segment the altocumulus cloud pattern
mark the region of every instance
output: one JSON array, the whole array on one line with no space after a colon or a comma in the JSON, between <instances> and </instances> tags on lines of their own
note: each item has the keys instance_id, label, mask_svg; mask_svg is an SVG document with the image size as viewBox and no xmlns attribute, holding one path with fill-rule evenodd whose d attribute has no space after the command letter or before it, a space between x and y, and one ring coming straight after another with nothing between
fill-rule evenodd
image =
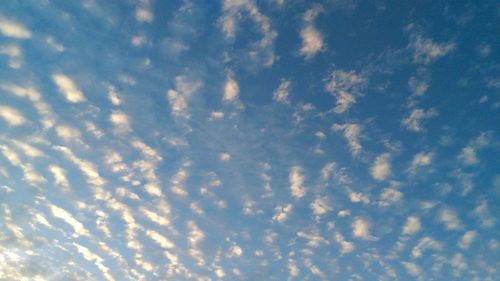
<instances>
[{"instance_id":1,"label":"altocumulus cloud pattern","mask_svg":"<svg viewBox=\"0 0 500 281\"><path fill-rule=\"evenodd\" d=\"M125 1L3 0L0 5L0 281L9 280L199 280L500 280L500 147L498 139L500 114L499 3L495 1L222 0L198 1L129 0Z\"/></svg>"}]
</instances>

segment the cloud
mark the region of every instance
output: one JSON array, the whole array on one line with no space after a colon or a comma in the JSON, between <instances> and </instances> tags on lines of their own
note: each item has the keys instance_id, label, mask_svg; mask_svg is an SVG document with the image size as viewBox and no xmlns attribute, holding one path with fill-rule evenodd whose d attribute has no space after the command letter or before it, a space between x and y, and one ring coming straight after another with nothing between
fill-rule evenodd
<instances>
[{"instance_id":1,"label":"cloud","mask_svg":"<svg viewBox=\"0 0 500 281\"><path fill-rule=\"evenodd\" d=\"M452 52L455 48L455 44L452 42L438 43L428 38L426 38L419 34L415 34L411 36L410 46L413 50L413 61L418 64L429 64L433 62L439 58L444 56Z\"/></svg>"},{"instance_id":2,"label":"cloud","mask_svg":"<svg viewBox=\"0 0 500 281\"><path fill-rule=\"evenodd\" d=\"M0 87L4 90L18 97L27 98L33 105L41 117L41 122L44 128L48 129L54 126L55 122L55 115L52 110L50 105L43 100L42 96L35 88L31 87L25 87L13 84L2 84Z\"/></svg>"},{"instance_id":3,"label":"cloud","mask_svg":"<svg viewBox=\"0 0 500 281\"><path fill-rule=\"evenodd\" d=\"M379 205L385 207L389 206L402 200L403 196L403 193L398 190L394 188L385 188L380 195L380 198Z\"/></svg>"},{"instance_id":4,"label":"cloud","mask_svg":"<svg viewBox=\"0 0 500 281\"><path fill-rule=\"evenodd\" d=\"M293 205L291 204L288 204L284 205L280 205L275 208L275 213L272 219L280 223L282 223L287 220L291 213L293 209Z\"/></svg>"},{"instance_id":5,"label":"cloud","mask_svg":"<svg viewBox=\"0 0 500 281\"><path fill-rule=\"evenodd\" d=\"M6 45L0 46L0 54L5 55L9 57L9 66L13 69L18 69L22 67L23 61L22 56L22 52L19 46L12 44L8 45Z\"/></svg>"},{"instance_id":6,"label":"cloud","mask_svg":"<svg viewBox=\"0 0 500 281\"><path fill-rule=\"evenodd\" d=\"M375 179L379 181L385 180L391 173L390 153L383 153L376 158L370 169L370 173L374 179Z\"/></svg>"},{"instance_id":7,"label":"cloud","mask_svg":"<svg viewBox=\"0 0 500 281\"><path fill-rule=\"evenodd\" d=\"M223 101L227 102L231 102L235 101L238 97L240 90L239 86L236 80L234 80L233 75L234 74L229 74L226 76L226 80L225 84L224 89Z\"/></svg>"},{"instance_id":8,"label":"cloud","mask_svg":"<svg viewBox=\"0 0 500 281\"><path fill-rule=\"evenodd\" d=\"M409 116L402 120L402 124L410 131L419 132L423 131L422 125L421 122L426 119L429 119L438 115L437 111L434 109L425 110L416 108L417 109L413 109Z\"/></svg>"},{"instance_id":9,"label":"cloud","mask_svg":"<svg viewBox=\"0 0 500 281\"><path fill-rule=\"evenodd\" d=\"M121 100L118 92L114 86L110 85L108 87L107 93L108 99L113 105L117 106L121 105Z\"/></svg>"},{"instance_id":10,"label":"cloud","mask_svg":"<svg viewBox=\"0 0 500 281\"><path fill-rule=\"evenodd\" d=\"M79 130L69 126L61 125L56 127L56 133L59 138L66 142L82 142L81 139L81 134Z\"/></svg>"},{"instance_id":11,"label":"cloud","mask_svg":"<svg viewBox=\"0 0 500 281\"><path fill-rule=\"evenodd\" d=\"M473 165L478 163L479 161L477 157L477 152L483 148L489 145L492 139L492 132L482 132L479 136L469 142L469 144L462 149L458 157L459 160L465 165Z\"/></svg>"},{"instance_id":12,"label":"cloud","mask_svg":"<svg viewBox=\"0 0 500 281\"><path fill-rule=\"evenodd\" d=\"M477 235L477 232L473 230L471 230L464 233L464 234L458 244L458 245L460 248L465 250L469 248L472 243L475 239Z\"/></svg>"},{"instance_id":13,"label":"cloud","mask_svg":"<svg viewBox=\"0 0 500 281\"><path fill-rule=\"evenodd\" d=\"M0 17L0 31L4 36L19 39L26 39L30 38L32 34L31 31L26 28L26 27L19 23L6 18Z\"/></svg>"},{"instance_id":14,"label":"cloud","mask_svg":"<svg viewBox=\"0 0 500 281\"><path fill-rule=\"evenodd\" d=\"M304 177L302 173L302 168L299 166L295 166L291 168L289 175L289 177L290 187L292 196L298 199L302 197L306 194L306 188L303 186L304 182Z\"/></svg>"},{"instance_id":15,"label":"cloud","mask_svg":"<svg viewBox=\"0 0 500 281\"><path fill-rule=\"evenodd\" d=\"M415 174L418 170L420 168L432 164L433 158L434 156L432 152L420 152L415 155L410 166L408 171L412 174Z\"/></svg>"},{"instance_id":16,"label":"cloud","mask_svg":"<svg viewBox=\"0 0 500 281\"><path fill-rule=\"evenodd\" d=\"M73 228L74 232L73 235L74 237L85 236L89 236L89 233L82 223L75 219L70 213L63 209L59 207L52 204L48 205L51 211L53 216L62 220Z\"/></svg>"},{"instance_id":17,"label":"cloud","mask_svg":"<svg viewBox=\"0 0 500 281\"><path fill-rule=\"evenodd\" d=\"M2 105L0 105L0 117L11 126L19 126L24 124L28 121L27 120L22 113L18 110L14 108L8 106Z\"/></svg>"},{"instance_id":18,"label":"cloud","mask_svg":"<svg viewBox=\"0 0 500 281\"><path fill-rule=\"evenodd\" d=\"M457 230L461 228L462 226L460 220L456 214L455 211L449 208L448 208L440 210L439 217L438 216L439 221L443 223L445 226L447 230Z\"/></svg>"},{"instance_id":19,"label":"cloud","mask_svg":"<svg viewBox=\"0 0 500 281\"><path fill-rule=\"evenodd\" d=\"M358 203L361 202L365 204L369 204L370 203L370 199L368 195L359 192L355 192L348 188L347 190L350 201L354 203Z\"/></svg>"},{"instance_id":20,"label":"cloud","mask_svg":"<svg viewBox=\"0 0 500 281\"><path fill-rule=\"evenodd\" d=\"M465 270L468 266L463 254L459 253L456 253L450 261L451 266L453 266L456 270L461 271Z\"/></svg>"},{"instance_id":21,"label":"cloud","mask_svg":"<svg viewBox=\"0 0 500 281\"><path fill-rule=\"evenodd\" d=\"M311 232L313 233L307 233L300 231L297 234L297 236L306 240L307 240L307 245L308 247L317 248L321 246L322 244L325 245L329 245L329 241L317 233Z\"/></svg>"},{"instance_id":22,"label":"cloud","mask_svg":"<svg viewBox=\"0 0 500 281\"><path fill-rule=\"evenodd\" d=\"M210 116L210 120L215 120L224 118L225 115L224 112L220 111L213 111L215 112L211 112Z\"/></svg>"},{"instance_id":23,"label":"cloud","mask_svg":"<svg viewBox=\"0 0 500 281\"><path fill-rule=\"evenodd\" d=\"M61 43L57 42L55 38L51 36L47 36L45 42L51 47L58 52L60 52L60 53L65 51L65 48Z\"/></svg>"},{"instance_id":24,"label":"cloud","mask_svg":"<svg viewBox=\"0 0 500 281\"><path fill-rule=\"evenodd\" d=\"M285 104L289 103L289 94L291 81L289 80L283 80L280 84L278 88L273 92L273 100L274 100L280 103L285 103Z\"/></svg>"},{"instance_id":25,"label":"cloud","mask_svg":"<svg viewBox=\"0 0 500 281\"><path fill-rule=\"evenodd\" d=\"M117 134L127 134L133 131L132 130L130 123L129 118L124 112L117 110L113 110L109 117L109 120L114 127L113 131Z\"/></svg>"},{"instance_id":26,"label":"cloud","mask_svg":"<svg viewBox=\"0 0 500 281\"><path fill-rule=\"evenodd\" d=\"M356 103L356 96L360 95L361 88L365 85L366 79L357 74L353 71L336 70L332 71L327 80L328 81L325 86L326 91L332 94L337 100L336 105L332 110L336 113L342 113L346 111L353 105Z\"/></svg>"},{"instance_id":27,"label":"cloud","mask_svg":"<svg viewBox=\"0 0 500 281\"><path fill-rule=\"evenodd\" d=\"M273 65L275 59L274 48L274 43L278 33L272 28L270 18L261 13L254 0L224 0L222 7L223 11L223 14L219 20L223 32L228 39L235 39L238 23L242 18L243 14L247 13L249 17L256 25L262 37L251 45L250 49L247 53L252 59L257 61L268 67Z\"/></svg>"},{"instance_id":28,"label":"cloud","mask_svg":"<svg viewBox=\"0 0 500 281\"><path fill-rule=\"evenodd\" d=\"M182 117L186 119L190 119L190 115L188 111L188 102L192 95L198 91L199 91L203 84L201 81L191 79L186 76L177 76L175 79L175 90L172 89L167 91L167 98L169 102L171 110L171 114L177 117Z\"/></svg>"},{"instance_id":29,"label":"cloud","mask_svg":"<svg viewBox=\"0 0 500 281\"><path fill-rule=\"evenodd\" d=\"M327 197L317 197L310 205L310 207L313 212L314 215L319 216L320 216L332 210L331 204Z\"/></svg>"},{"instance_id":30,"label":"cloud","mask_svg":"<svg viewBox=\"0 0 500 281\"><path fill-rule=\"evenodd\" d=\"M314 25L314 20L319 14L322 10L321 6L317 5L312 8L306 11L303 18L304 18L305 26L301 29L300 34L302 41L302 45L299 51L301 55L303 55L306 60L312 59L318 52L325 50L325 44L323 40L323 35L318 31Z\"/></svg>"},{"instance_id":31,"label":"cloud","mask_svg":"<svg viewBox=\"0 0 500 281\"><path fill-rule=\"evenodd\" d=\"M174 243L164 236L157 232L153 230L148 229L145 233L150 238L155 242L161 247L164 249L171 249L175 247Z\"/></svg>"},{"instance_id":32,"label":"cloud","mask_svg":"<svg viewBox=\"0 0 500 281\"><path fill-rule=\"evenodd\" d=\"M345 254L350 252L354 250L354 244L345 240L341 233L337 232L335 232L335 236L334 237L336 242L340 244L341 248L341 254Z\"/></svg>"},{"instance_id":33,"label":"cloud","mask_svg":"<svg viewBox=\"0 0 500 281\"><path fill-rule=\"evenodd\" d=\"M412 235L420 231L421 229L421 223L419 218L415 216L412 216L408 217L404 226L403 229L402 233L405 235Z\"/></svg>"},{"instance_id":34,"label":"cloud","mask_svg":"<svg viewBox=\"0 0 500 281\"><path fill-rule=\"evenodd\" d=\"M199 228L194 221L188 221L187 226L187 227L189 231L187 239L190 247L189 250L189 255L194 258L199 266L204 266L205 262L202 251L199 248L199 243L204 240L205 236L205 233L200 229Z\"/></svg>"},{"instance_id":35,"label":"cloud","mask_svg":"<svg viewBox=\"0 0 500 281\"><path fill-rule=\"evenodd\" d=\"M353 236L359 238L366 240L375 240L376 238L370 234L370 223L364 219L360 218L356 218L351 224Z\"/></svg>"},{"instance_id":36,"label":"cloud","mask_svg":"<svg viewBox=\"0 0 500 281\"><path fill-rule=\"evenodd\" d=\"M489 228L494 226L496 222L495 218L491 215L489 210L487 201L483 200L473 211L473 215L475 215L479 220L482 228Z\"/></svg>"},{"instance_id":37,"label":"cloud","mask_svg":"<svg viewBox=\"0 0 500 281\"><path fill-rule=\"evenodd\" d=\"M421 277L422 273L423 275L422 271L419 266L414 263L408 262L402 262L402 263L409 274L414 277Z\"/></svg>"},{"instance_id":38,"label":"cloud","mask_svg":"<svg viewBox=\"0 0 500 281\"><path fill-rule=\"evenodd\" d=\"M348 123L346 124L334 124L332 125L332 129L337 132L343 132L343 136L347 141L350 148L352 154L355 156L359 155L362 150L362 147L359 140L361 133L361 126L357 124L353 123Z\"/></svg>"},{"instance_id":39,"label":"cloud","mask_svg":"<svg viewBox=\"0 0 500 281\"><path fill-rule=\"evenodd\" d=\"M287 263L287 267L289 276L292 278L297 277L300 273L300 271L296 263L291 259L289 259Z\"/></svg>"},{"instance_id":40,"label":"cloud","mask_svg":"<svg viewBox=\"0 0 500 281\"><path fill-rule=\"evenodd\" d=\"M221 153L219 156L219 160L224 161L229 161L231 159L231 155L228 153Z\"/></svg>"},{"instance_id":41,"label":"cloud","mask_svg":"<svg viewBox=\"0 0 500 281\"><path fill-rule=\"evenodd\" d=\"M55 165L49 165L48 169L52 174L54 178L55 184L56 184L66 189L69 188L69 182L66 175L68 175L67 174L66 170L65 170L59 166Z\"/></svg>"},{"instance_id":42,"label":"cloud","mask_svg":"<svg viewBox=\"0 0 500 281\"><path fill-rule=\"evenodd\" d=\"M417 258L421 257L424 250L429 250L427 249L436 250L441 250L443 246L442 245L442 244L438 242L431 237L426 236L421 239L420 239L416 246L412 249L412 256L413 258Z\"/></svg>"},{"instance_id":43,"label":"cloud","mask_svg":"<svg viewBox=\"0 0 500 281\"><path fill-rule=\"evenodd\" d=\"M84 95L71 78L63 74L53 74L52 77L53 82L55 83L59 90L61 94L63 94L67 101L71 103L77 103L84 102L86 99Z\"/></svg>"}]
</instances>

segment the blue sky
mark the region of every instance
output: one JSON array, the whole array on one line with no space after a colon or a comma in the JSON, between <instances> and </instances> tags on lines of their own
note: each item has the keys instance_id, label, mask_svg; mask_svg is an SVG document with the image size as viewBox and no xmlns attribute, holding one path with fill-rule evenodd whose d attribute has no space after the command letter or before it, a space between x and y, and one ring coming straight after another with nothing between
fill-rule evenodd
<instances>
[{"instance_id":1,"label":"blue sky","mask_svg":"<svg viewBox=\"0 0 500 281\"><path fill-rule=\"evenodd\" d=\"M113 1L0 1L0 280L480 280L498 280L500 264L500 175L499 148L500 72L498 26L500 5L494 1L369 1L343 0L321 1L281 0L167 1L141 0Z\"/></svg>"}]
</instances>

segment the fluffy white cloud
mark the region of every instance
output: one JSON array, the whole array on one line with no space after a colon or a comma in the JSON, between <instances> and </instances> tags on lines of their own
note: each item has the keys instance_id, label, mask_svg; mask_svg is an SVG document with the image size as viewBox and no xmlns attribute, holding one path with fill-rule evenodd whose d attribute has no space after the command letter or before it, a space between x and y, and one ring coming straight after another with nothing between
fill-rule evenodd
<instances>
[{"instance_id":1,"label":"fluffy white cloud","mask_svg":"<svg viewBox=\"0 0 500 281\"><path fill-rule=\"evenodd\" d=\"M415 155L409 168L409 172L413 174L417 172L419 168L430 165L432 163L433 159L434 156L432 152L420 152Z\"/></svg>"},{"instance_id":2,"label":"fluffy white cloud","mask_svg":"<svg viewBox=\"0 0 500 281\"><path fill-rule=\"evenodd\" d=\"M317 197L310 205L310 207L313 212L314 215L319 216L320 216L332 210L331 204L327 197Z\"/></svg>"},{"instance_id":3,"label":"fluffy white cloud","mask_svg":"<svg viewBox=\"0 0 500 281\"><path fill-rule=\"evenodd\" d=\"M403 198L403 193L398 190L395 188L385 188L380 195L380 198L379 205L385 207L398 202Z\"/></svg>"},{"instance_id":4,"label":"fluffy white cloud","mask_svg":"<svg viewBox=\"0 0 500 281\"><path fill-rule=\"evenodd\" d=\"M300 54L304 56L306 60L312 59L317 53L325 49L325 44L323 40L323 35L318 31L314 25L314 19L318 16L321 11L321 6L317 5L310 9L305 12L304 17L305 25L300 32L300 36L302 40L302 45L300 49Z\"/></svg>"},{"instance_id":5,"label":"fluffy white cloud","mask_svg":"<svg viewBox=\"0 0 500 281\"><path fill-rule=\"evenodd\" d=\"M189 118L190 116L188 109L188 102L192 95L198 91L199 91L203 84L200 80L191 79L186 76L177 76L175 79L175 89L168 90L167 94L167 98L169 102L171 108L171 112L173 116L180 117Z\"/></svg>"},{"instance_id":6,"label":"fluffy white cloud","mask_svg":"<svg viewBox=\"0 0 500 281\"><path fill-rule=\"evenodd\" d=\"M370 202L370 197L367 195L360 192L356 192L351 190L352 189L347 189L348 196L351 202L356 203L360 203L369 204Z\"/></svg>"},{"instance_id":7,"label":"fluffy white cloud","mask_svg":"<svg viewBox=\"0 0 500 281\"><path fill-rule=\"evenodd\" d=\"M383 153L376 158L370 169L370 173L374 179L375 179L380 181L386 179L391 173L390 153Z\"/></svg>"},{"instance_id":8,"label":"fluffy white cloud","mask_svg":"<svg viewBox=\"0 0 500 281\"><path fill-rule=\"evenodd\" d=\"M63 94L67 101L71 103L77 103L84 102L86 99L84 95L74 82L69 76L60 73L52 74L52 78L54 82L58 88L61 94Z\"/></svg>"},{"instance_id":9,"label":"fluffy white cloud","mask_svg":"<svg viewBox=\"0 0 500 281\"><path fill-rule=\"evenodd\" d=\"M361 89L365 83L365 79L353 71L335 70L329 76L326 84L325 89L333 95L337 100L336 105L333 110L334 112L338 113L342 113L348 110L352 105L356 103L356 96L360 94Z\"/></svg>"},{"instance_id":10,"label":"fluffy white cloud","mask_svg":"<svg viewBox=\"0 0 500 281\"><path fill-rule=\"evenodd\" d=\"M442 244L438 242L431 237L426 236L419 240L419 241L416 246L412 249L412 256L413 258L417 258L422 256L423 251L428 250L441 250L442 248Z\"/></svg>"},{"instance_id":11,"label":"fluffy white cloud","mask_svg":"<svg viewBox=\"0 0 500 281\"><path fill-rule=\"evenodd\" d=\"M461 228L462 226L460 220L454 210L450 209L451 208L447 208L440 211L438 219L444 224L447 230L456 230Z\"/></svg>"},{"instance_id":12,"label":"fluffy white cloud","mask_svg":"<svg viewBox=\"0 0 500 281\"><path fill-rule=\"evenodd\" d=\"M291 259L287 261L287 267L289 274L290 277L292 278L297 277L300 273L300 271L296 263Z\"/></svg>"},{"instance_id":13,"label":"fluffy white cloud","mask_svg":"<svg viewBox=\"0 0 500 281\"><path fill-rule=\"evenodd\" d=\"M472 230L465 232L458 244L458 246L462 249L468 249L477 236L477 232L473 230Z\"/></svg>"},{"instance_id":14,"label":"fluffy white cloud","mask_svg":"<svg viewBox=\"0 0 500 281\"><path fill-rule=\"evenodd\" d=\"M438 43L428 38L426 38L419 34L411 36L410 46L413 50L413 62L420 64L429 64L433 62L439 58L448 54L455 49L455 44L451 42L442 43Z\"/></svg>"},{"instance_id":15,"label":"fluffy white cloud","mask_svg":"<svg viewBox=\"0 0 500 281\"><path fill-rule=\"evenodd\" d=\"M55 165L49 165L49 170L52 174L54 178L55 183L60 186L64 188L69 188L69 182L66 175L68 175L67 174L66 170L65 170L59 166Z\"/></svg>"},{"instance_id":16,"label":"fluffy white cloud","mask_svg":"<svg viewBox=\"0 0 500 281\"><path fill-rule=\"evenodd\" d=\"M239 86L237 82L234 78L232 74L228 74L226 78L224 89L223 101L227 102L231 102L236 100L238 97L240 90Z\"/></svg>"},{"instance_id":17,"label":"fluffy white cloud","mask_svg":"<svg viewBox=\"0 0 500 281\"><path fill-rule=\"evenodd\" d=\"M492 136L492 132L483 132L477 137L471 140L468 145L463 148L459 154L458 158L463 164L468 165L473 165L479 162L477 155L477 151L487 146L491 142Z\"/></svg>"},{"instance_id":18,"label":"fluffy white cloud","mask_svg":"<svg viewBox=\"0 0 500 281\"><path fill-rule=\"evenodd\" d=\"M114 127L114 132L117 134L126 134L131 132L132 130L130 123L129 117L123 112L118 110L113 110L109 117L110 124L111 123Z\"/></svg>"},{"instance_id":19,"label":"fluffy white cloud","mask_svg":"<svg viewBox=\"0 0 500 281\"><path fill-rule=\"evenodd\" d=\"M62 220L73 228L74 232L73 236L75 237L82 236L89 236L89 232L88 231L84 226L83 224L73 217L70 213L63 209L57 206L50 204L49 206L53 216Z\"/></svg>"},{"instance_id":20,"label":"fluffy white cloud","mask_svg":"<svg viewBox=\"0 0 500 281\"><path fill-rule=\"evenodd\" d=\"M9 45L6 45L0 46L0 53L1 55L5 55L9 57L9 66L13 69L20 69L23 63L22 54L21 48L19 46L12 44Z\"/></svg>"},{"instance_id":21,"label":"fluffy white cloud","mask_svg":"<svg viewBox=\"0 0 500 281\"><path fill-rule=\"evenodd\" d=\"M344 254L351 252L353 249L354 251L354 244L351 242L346 241L343 236L343 235L338 232L336 232L334 237L336 242L340 244L341 248L341 253Z\"/></svg>"},{"instance_id":22,"label":"fluffy white cloud","mask_svg":"<svg viewBox=\"0 0 500 281\"><path fill-rule=\"evenodd\" d=\"M276 207L275 209L275 213L272 219L280 223L282 223L287 220L291 213L293 209L293 205L291 204L287 204L285 205L281 205Z\"/></svg>"},{"instance_id":23,"label":"fluffy white cloud","mask_svg":"<svg viewBox=\"0 0 500 281\"><path fill-rule=\"evenodd\" d=\"M28 29L23 25L19 23L6 18L0 17L0 33L7 37L10 37L18 39L26 39L30 38L32 34L30 30Z\"/></svg>"},{"instance_id":24,"label":"fluffy white cloud","mask_svg":"<svg viewBox=\"0 0 500 281\"><path fill-rule=\"evenodd\" d=\"M423 120L431 118L436 116L438 112L434 109L425 110L416 108L417 109L413 109L409 116L402 120L402 124L410 131L419 132L423 131L422 124L421 124Z\"/></svg>"},{"instance_id":25,"label":"fluffy white cloud","mask_svg":"<svg viewBox=\"0 0 500 281\"><path fill-rule=\"evenodd\" d=\"M280 84L278 88L273 92L273 100L274 100L281 103L289 103L288 97L289 99L290 84L291 84L290 80L283 80Z\"/></svg>"},{"instance_id":26,"label":"fluffy white cloud","mask_svg":"<svg viewBox=\"0 0 500 281\"><path fill-rule=\"evenodd\" d=\"M303 197L306 193L306 189L303 184L304 184L304 177L302 173L302 168L299 166L293 166L289 174L289 179L291 192L292 196L298 199L299 198Z\"/></svg>"},{"instance_id":27,"label":"fluffy white cloud","mask_svg":"<svg viewBox=\"0 0 500 281\"><path fill-rule=\"evenodd\" d=\"M347 141L349 145L351 152L354 156L356 156L360 154L362 150L362 147L359 140L361 133L361 126L357 124L353 123L349 123L345 124L334 124L332 125L332 129L337 132L342 132L344 137Z\"/></svg>"},{"instance_id":28,"label":"fluffy white cloud","mask_svg":"<svg viewBox=\"0 0 500 281\"><path fill-rule=\"evenodd\" d=\"M356 218L351 224L353 236L359 238L366 240L375 240L375 236L374 238L370 233L370 223L364 219L360 218Z\"/></svg>"},{"instance_id":29,"label":"fluffy white cloud","mask_svg":"<svg viewBox=\"0 0 500 281\"><path fill-rule=\"evenodd\" d=\"M406 235L411 235L417 233L421 228L421 223L419 218L414 216L409 216L411 217L408 217L405 224L403 228L403 234Z\"/></svg>"},{"instance_id":30,"label":"fluffy white cloud","mask_svg":"<svg viewBox=\"0 0 500 281\"><path fill-rule=\"evenodd\" d=\"M59 138L66 142L81 142L81 134L79 130L75 128L69 126L63 125L61 125L56 127L56 133Z\"/></svg>"},{"instance_id":31,"label":"fluffy white cloud","mask_svg":"<svg viewBox=\"0 0 500 281\"><path fill-rule=\"evenodd\" d=\"M0 117L11 126L18 126L22 125L27 122L27 120L22 113L18 110L14 108L8 106L2 105L0 105Z\"/></svg>"},{"instance_id":32,"label":"fluffy white cloud","mask_svg":"<svg viewBox=\"0 0 500 281\"><path fill-rule=\"evenodd\" d=\"M419 277L422 275L422 271L419 266L414 263L408 262L402 262L402 263L409 274L414 277Z\"/></svg>"}]
</instances>

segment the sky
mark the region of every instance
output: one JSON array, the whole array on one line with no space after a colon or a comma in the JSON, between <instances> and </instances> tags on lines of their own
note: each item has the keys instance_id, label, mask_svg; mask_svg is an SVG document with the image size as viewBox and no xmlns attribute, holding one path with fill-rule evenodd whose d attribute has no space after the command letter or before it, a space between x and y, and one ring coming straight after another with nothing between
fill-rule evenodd
<instances>
[{"instance_id":1,"label":"sky","mask_svg":"<svg viewBox=\"0 0 500 281\"><path fill-rule=\"evenodd\" d=\"M500 280L500 51L500 4L496 1L221 0L199 1L124 0L118 1L13 0L0 2L0 280L107 280L281 280Z\"/></svg>"}]
</instances>

